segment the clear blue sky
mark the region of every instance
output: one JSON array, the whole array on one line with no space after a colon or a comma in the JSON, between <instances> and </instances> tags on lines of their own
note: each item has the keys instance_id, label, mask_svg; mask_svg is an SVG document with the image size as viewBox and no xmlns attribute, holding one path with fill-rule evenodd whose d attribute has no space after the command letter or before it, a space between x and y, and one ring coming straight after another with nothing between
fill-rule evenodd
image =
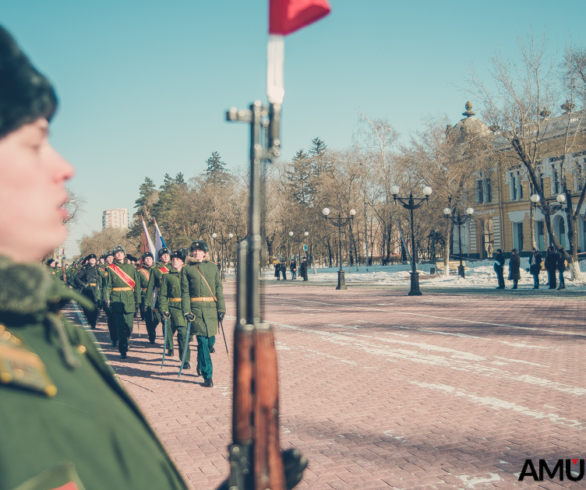
<instances>
[{"instance_id":1,"label":"clear blue sky","mask_svg":"<svg viewBox=\"0 0 586 490\"><path fill-rule=\"evenodd\" d=\"M132 209L141 182L148 176L161 185L164 174L182 172L188 177L201 173L210 154L217 150L232 169L247 163L248 145L246 126L224 122L224 111L232 106L245 107L255 99L265 100L265 69L268 1L145 0L101 0L90 2L75 0L22 0L3 3L1 23L13 33L35 64L54 82L61 100L60 108L52 126L52 140L57 149L78 168L72 187L88 200L86 212L67 243L69 255L77 252L76 240L84 233L100 229L102 210L120 207ZM538 34L546 28L552 49L561 52L568 37L583 44L586 1L563 1L524 0L480 2L458 1L331 0L332 14L323 20L286 38L284 119L282 131L283 157L288 158L318 135L329 147L344 148L351 144L360 111L378 119L386 117L404 138L420 128L423 116L446 115L454 122L460 119L467 97L460 89L473 62L482 72L496 49L514 57L518 35L525 36L532 25Z\"/></svg>"}]
</instances>

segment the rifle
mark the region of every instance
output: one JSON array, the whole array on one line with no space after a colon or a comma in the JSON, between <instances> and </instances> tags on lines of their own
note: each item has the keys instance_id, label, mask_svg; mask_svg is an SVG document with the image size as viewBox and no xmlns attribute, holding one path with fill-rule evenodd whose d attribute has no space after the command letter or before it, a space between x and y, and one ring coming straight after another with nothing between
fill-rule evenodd
<instances>
[{"instance_id":1,"label":"rifle","mask_svg":"<svg viewBox=\"0 0 586 490\"><path fill-rule=\"evenodd\" d=\"M295 449L281 453L279 438L278 381L277 360L273 330L269 324L262 321L260 312L259 285L259 268L261 245L260 167L262 161L269 161L279 155L280 104L272 104L266 109L258 100L246 111L229 110L227 120L251 123L251 170L249 230L248 237L239 244L237 278L237 321L234 335L233 404L233 444L229 445L230 478L221 488L233 490L283 490L291 488L301 480L307 461ZM264 120L268 115L271 120L267 125ZM266 148L260 141L266 142Z\"/></svg>"}]
</instances>

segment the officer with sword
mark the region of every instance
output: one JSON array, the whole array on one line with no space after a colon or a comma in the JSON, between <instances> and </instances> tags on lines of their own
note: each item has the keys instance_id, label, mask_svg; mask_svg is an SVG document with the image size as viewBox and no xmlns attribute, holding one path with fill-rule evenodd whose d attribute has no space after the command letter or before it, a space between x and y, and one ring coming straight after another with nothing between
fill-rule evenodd
<instances>
[{"instance_id":1,"label":"officer with sword","mask_svg":"<svg viewBox=\"0 0 586 490\"><path fill-rule=\"evenodd\" d=\"M198 341L198 375L200 371L204 379L204 387L213 387L213 367L210 352L214 345L219 323L223 320L226 310L222 284L217 266L205 258L209 249L207 243L201 240L196 240L191 245L190 249L192 257L188 258L186 265L183 269L181 284L183 313L188 322L192 323L191 328Z\"/></svg>"}]
</instances>

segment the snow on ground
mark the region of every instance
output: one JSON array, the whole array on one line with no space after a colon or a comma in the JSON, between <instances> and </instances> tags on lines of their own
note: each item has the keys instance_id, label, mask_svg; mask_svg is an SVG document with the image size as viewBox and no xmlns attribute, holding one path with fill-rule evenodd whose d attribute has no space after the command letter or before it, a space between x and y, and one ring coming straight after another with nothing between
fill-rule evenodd
<instances>
[{"instance_id":1,"label":"snow on ground","mask_svg":"<svg viewBox=\"0 0 586 490\"><path fill-rule=\"evenodd\" d=\"M450 276L446 277L444 273L436 269L436 275L430 275L430 268L436 264L417 264L417 270L420 274L419 278L420 284L448 288L452 287L459 288L467 287L491 289L496 287L497 281L493 260L485 260L481 261L466 262L465 278L458 277L457 270L450 270ZM378 266L368 266L368 272L366 266L354 267L344 267L346 283L351 284L367 283L385 285L404 285L409 283L411 267L410 263L400 265ZM310 282L337 282L337 276L338 268L316 268L316 274L312 267L308 271L308 278ZM533 286L533 276L526 271L529 267L529 259L524 257L521 260L521 279L518 286ZM570 280L571 274L567 270L564 275L567 288L573 288L586 289L586 283ZM508 259L504 271L506 288L512 287L512 281L506 280L508 273ZM540 283L543 287L547 282L547 271L542 271L540 275ZM262 275L267 279L274 278L274 268ZM580 270L586 273L586 260L580 262ZM287 279L291 280L291 272L287 270Z\"/></svg>"}]
</instances>

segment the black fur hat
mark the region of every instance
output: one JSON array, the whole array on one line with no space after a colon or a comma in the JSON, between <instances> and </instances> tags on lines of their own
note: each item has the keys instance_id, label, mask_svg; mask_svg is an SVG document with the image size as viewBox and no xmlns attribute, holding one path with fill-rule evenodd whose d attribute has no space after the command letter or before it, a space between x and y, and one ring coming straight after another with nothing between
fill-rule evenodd
<instances>
[{"instance_id":1,"label":"black fur hat","mask_svg":"<svg viewBox=\"0 0 586 490\"><path fill-rule=\"evenodd\" d=\"M0 25L0 139L15 130L42 117L50 120L57 108L57 98L54 90L49 81L35 69L26 56L20 49L8 31Z\"/></svg>"},{"instance_id":2,"label":"black fur hat","mask_svg":"<svg viewBox=\"0 0 586 490\"><path fill-rule=\"evenodd\" d=\"M143 260L147 258L148 257L152 258L154 261L154 257L152 253L150 252L145 252L142 256L142 258Z\"/></svg>"}]
</instances>

